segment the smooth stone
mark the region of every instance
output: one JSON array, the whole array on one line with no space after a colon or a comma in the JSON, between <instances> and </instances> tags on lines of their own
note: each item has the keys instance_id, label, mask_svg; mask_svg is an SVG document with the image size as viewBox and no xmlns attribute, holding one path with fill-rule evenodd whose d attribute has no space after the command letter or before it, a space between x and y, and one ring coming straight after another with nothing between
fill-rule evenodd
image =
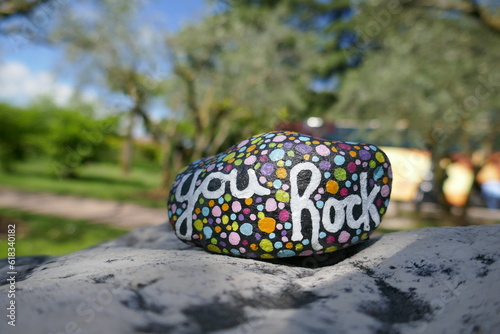
<instances>
[{"instance_id":1,"label":"smooth stone","mask_svg":"<svg viewBox=\"0 0 500 334\"><path fill-rule=\"evenodd\" d=\"M392 178L390 163L385 153L373 144L331 141L293 132L279 131L253 136L219 154L196 161L181 170L171 188L168 203L168 214L170 223L178 238L191 245L203 247L208 251L236 256L267 259L281 257L305 256L332 252L366 240L379 225L389 203Z\"/></svg>"}]
</instances>

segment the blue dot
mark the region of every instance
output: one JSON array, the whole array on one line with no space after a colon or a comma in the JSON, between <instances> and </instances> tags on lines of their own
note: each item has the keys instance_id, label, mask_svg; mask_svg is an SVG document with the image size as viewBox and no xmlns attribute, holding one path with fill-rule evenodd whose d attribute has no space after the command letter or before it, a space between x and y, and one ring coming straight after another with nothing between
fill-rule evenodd
<instances>
[{"instance_id":1,"label":"blue dot","mask_svg":"<svg viewBox=\"0 0 500 334\"><path fill-rule=\"evenodd\" d=\"M280 189L282 185L282 184L281 180L275 180L273 183L273 187L277 189Z\"/></svg>"},{"instance_id":2,"label":"blue dot","mask_svg":"<svg viewBox=\"0 0 500 334\"><path fill-rule=\"evenodd\" d=\"M286 152L282 149L275 149L270 153L269 157L272 161L276 161L280 160L284 157L285 153Z\"/></svg>"},{"instance_id":3,"label":"blue dot","mask_svg":"<svg viewBox=\"0 0 500 334\"><path fill-rule=\"evenodd\" d=\"M374 180L376 180L380 179L383 175L384 173L383 168L384 167L380 166L376 168L374 172L374 177L373 175Z\"/></svg>"},{"instance_id":4,"label":"blue dot","mask_svg":"<svg viewBox=\"0 0 500 334\"><path fill-rule=\"evenodd\" d=\"M319 238L325 238L326 237L326 233L324 232L320 232L319 234Z\"/></svg>"},{"instance_id":5,"label":"blue dot","mask_svg":"<svg viewBox=\"0 0 500 334\"><path fill-rule=\"evenodd\" d=\"M274 248L279 249L283 247L283 246L282 242L278 241L276 243L275 241Z\"/></svg>"},{"instance_id":6,"label":"blue dot","mask_svg":"<svg viewBox=\"0 0 500 334\"><path fill-rule=\"evenodd\" d=\"M275 233L270 233L269 236L270 239L274 239L276 237Z\"/></svg>"},{"instance_id":7,"label":"blue dot","mask_svg":"<svg viewBox=\"0 0 500 334\"><path fill-rule=\"evenodd\" d=\"M318 162L319 161L319 157L315 156L312 158L313 163L314 162Z\"/></svg>"},{"instance_id":8,"label":"blue dot","mask_svg":"<svg viewBox=\"0 0 500 334\"><path fill-rule=\"evenodd\" d=\"M331 177L331 173L329 172L325 172L324 175L324 177L328 179L329 178Z\"/></svg>"},{"instance_id":9,"label":"blue dot","mask_svg":"<svg viewBox=\"0 0 500 334\"><path fill-rule=\"evenodd\" d=\"M302 136L301 135L298 139L302 141L308 141L311 139L308 137Z\"/></svg>"},{"instance_id":10,"label":"blue dot","mask_svg":"<svg viewBox=\"0 0 500 334\"><path fill-rule=\"evenodd\" d=\"M203 228L203 232L204 234L206 239L207 239L211 238L212 234L212 229L210 227L206 226Z\"/></svg>"},{"instance_id":11,"label":"blue dot","mask_svg":"<svg viewBox=\"0 0 500 334\"><path fill-rule=\"evenodd\" d=\"M260 205L257 206L257 210L259 211L263 211L264 207L261 203Z\"/></svg>"},{"instance_id":12,"label":"blue dot","mask_svg":"<svg viewBox=\"0 0 500 334\"><path fill-rule=\"evenodd\" d=\"M250 236L253 232L253 226L249 223L245 223L240 226L239 230L243 235Z\"/></svg>"},{"instance_id":13,"label":"blue dot","mask_svg":"<svg viewBox=\"0 0 500 334\"><path fill-rule=\"evenodd\" d=\"M335 155L334 162L336 165L340 165L344 164L345 160L344 156L338 155L336 157Z\"/></svg>"},{"instance_id":14,"label":"blue dot","mask_svg":"<svg viewBox=\"0 0 500 334\"><path fill-rule=\"evenodd\" d=\"M377 147L373 145L371 145L369 146L371 150L376 151L377 151Z\"/></svg>"},{"instance_id":15,"label":"blue dot","mask_svg":"<svg viewBox=\"0 0 500 334\"><path fill-rule=\"evenodd\" d=\"M303 240L302 241L303 246L304 245L308 245L310 243L309 239L305 239Z\"/></svg>"},{"instance_id":16,"label":"blue dot","mask_svg":"<svg viewBox=\"0 0 500 334\"><path fill-rule=\"evenodd\" d=\"M284 225L285 230L286 229L290 229L292 226L292 224L288 222L287 221Z\"/></svg>"},{"instance_id":17,"label":"blue dot","mask_svg":"<svg viewBox=\"0 0 500 334\"><path fill-rule=\"evenodd\" d=\"M221 196L218 200L219 205L220 204L223 204L224 202L224 198L222 197Z\"/></svg>"},{"instance_id":18,"label":"blue dot","mask_svg":"<svg viewBox=\"0 0 500 334\"><path fill-rule=\"evenodd\" d=\"M182 213L182 209L180 208L179 207L176 211L176 214L180 215Z\"/></svg>"},{"instance_id":19,"label":"blue dot","mask_svg":"<svg viewBox=\"0 0 500 334\"><path fill-rule=\"evenodd\" d=\"M202 210L202 214L205 216L208 216L210 211L208 207L204 207Z\"/></svg>"},{"instance_id":20,"label":"blue dot","mask_svg":"<svg viewBox=\"0 0 500 334\"><path fill-rule=\"evenodd\" d=\"M281 258L286 257L291 257L296 255L294 251L287 249L282 249L284 250L280 250L277 254L277 256Z\"/></svg>"},{"instance_id":21,"label":"blue dot","mask_svg":"<svg viewBox=\"0 0 500 334\"><path fill-rule=\"evenodd\" d=\"M248 147L244 146L240 148L238 152L242 152L246 150L245 149Z\"/></svg>"},{"instance_id":22,"label":"blue dot","mask_svg":"<svg viewBox=\"0 0 500 334\"><path fill-rule=\"evenodd\" d=\"M361 229L357 229L356 232L357 235L361 234L362 230Z\"/></svg>"},{"instance_id":23,"label":"blue dot","mask_svg":"<svg viewBox=\"0 0 500 334\"><path fill-rule=\"evenodd\" d=\"M322 201L317 201L316 204L317 208L322 209L324 205L324 202Z\"/></svg>"},{"instance_id":24,"label":"blue dot","mask_svg":"<svg viewBox=\"0 0 500 334\"><path fill-rule=\"evenodd\" d=\"M266 144L263 144L259 146L259 149L264 149L266 146Z\"/></svg>"},{"instance_id":25,"label":"blue dot","mask_svg":"<svg viewBox=\"0 0 500 334\"><path fill-rule=\"evenodd\" d=\"M266 134L265 138L271 138L275 136L275 134L273 133L271 133L267 135Z\"/></svg>"},{"instance_id":26,"label":"blue dot","mask_svg":"<svg viewBox=\"0 0 500 334\"><path fill-rule=\"evenodd\" d=\"M239 255L240 254L239 250L235 249L231 249L231 253L233 253L235 255Z\"/></svg>"},{"instance_id":27,"label":"blue dot","mask_svg":"<svg viewBox=\"0 0 500 334\"><path fill-rule=\"evenodd\" d=\"M358 241L360 239L358 238L360 237L356 236L352 238L351 243L354 243Z\"/></svg>"},{"instance_id":28,"label":"blue dot","mask_svg":"<svg viewBox=\"0 0 500 334\"><path fill-rule=\"evenodd\" d=\"M291 166L292 165L292 161L291 160L287 160L285 163L286 166Z\"/></svg>"},{"instance_id":29,"label":"blue dot","mask_svg":"<svg viewBox=\"0 0 500 334\"><path fill-rule=\"evenodd\" d=\"M353 174L352 176L352 180L355 181L358 179L358 174Z\"/></svg>"},{"instance_id":30,"label":"blue dot","mask_svg":"<svg viewBox=\"0 0 500 334\"><path fill-rule=\"evenodd\" d=\"M345 186L349 188L350 186L351 188L351 183L349 180L345 182Z\"/></svg>"},{"instance_id":31,"label":"blue dot","mask_svg":"<svg viewBox=\"0 0 500 334\"><path fill-rule=\"evenodd\" d=\"M236 216L237 217L235 213L234 213L230 215L230 219L232 220L236 220Z\"/></svg>"},{"instance_id":32,"label":"blue dot","mask_svg":"<svg viewBox=\"0 0 500 334\"><path fill-rule=\"evenodd\" d=\"M173 217L172 216L172 212L170 210L168 213L169 218Z\"/></svg>"}]
</instances>

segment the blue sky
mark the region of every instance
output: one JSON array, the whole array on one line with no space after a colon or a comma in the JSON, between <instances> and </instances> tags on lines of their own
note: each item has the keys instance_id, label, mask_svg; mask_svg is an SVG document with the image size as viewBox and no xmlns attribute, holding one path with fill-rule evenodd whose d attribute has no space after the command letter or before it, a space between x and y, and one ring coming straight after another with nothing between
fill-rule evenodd
<instances>
[{"instance_id":1,"label":"blue sky","mask_svg":"<svg viewBox=\"0 0 500 334\"><path fill-rule=\"evenodd\" d=\"M20 105L25 105L40 95L52 95L57 103L64 104L70 97L74 89L74 80L66 75L56 74L57 65L63 58L61 48L34 44L20 39L15 40L8 36L0 40L0 100ZM141 15L146 20L161 20L169 32L175 32L185 24L193 23L201 19L208 10L203 0L157 0L148 2ZM91 93L88 98L92 98Z\"/></svg>"}]
</instances>

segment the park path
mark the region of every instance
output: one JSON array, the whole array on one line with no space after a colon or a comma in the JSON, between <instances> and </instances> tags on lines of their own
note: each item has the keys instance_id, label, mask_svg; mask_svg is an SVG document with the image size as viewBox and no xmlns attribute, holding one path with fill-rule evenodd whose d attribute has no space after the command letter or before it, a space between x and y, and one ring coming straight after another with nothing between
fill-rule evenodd
<instances>
[{"instance_id":1,"label":"park path","mask_svg":"<svg viewBox=\"0 0 500 334\"><path fill-rule=\"evenodd\" d=\"M35 213L46 214L67 218L84 219L100 223L105 223L126 229L133 229L139 227L155 225L165 223L168 219L166 205L164 209L145 207L135 204L100 199L79 197L68 195L60 195L49 193L30 192L0 187L0 207L14 208ZM400 213L412 211L414 207L413 203L399 202L392 202L383 220L383 228L392 229L417 228L416 220L406 217ZM500 210L489 210L485 208L470 208L468 214L475 224L489 224L500 220ZM438 209L435 204L425 203L421 209L428 214L438 213Z\"/></svg>"},{"instance_id":2,"label":"park path","mask_svg":"<svg viewBox=\"0 0 500 334\"><path fill-rule=\"evenodd\" d=\"M144 226L157 225L166 222L168 218L166 209L144 207L139 205L92 198L88 198L66 195L60 195L49 193L30 192L5 188L0 188L0 207L5 207L23 210L35 213L46 214L68 218L92 220L91 221L111 224L115 226L127 229L132 229Z\"/></svg>"}]
</instances>

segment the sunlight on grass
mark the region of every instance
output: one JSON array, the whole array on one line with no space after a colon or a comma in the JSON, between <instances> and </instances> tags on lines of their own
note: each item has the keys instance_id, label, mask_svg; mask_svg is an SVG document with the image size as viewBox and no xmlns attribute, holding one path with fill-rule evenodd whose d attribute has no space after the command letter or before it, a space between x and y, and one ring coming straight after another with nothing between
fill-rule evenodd
<instances>
[{"instance_id":1,"label":"sunlight on grass","mask_svg":"<svg viewBox=\"0 0 500 334\"><path fill-rule=\"evenodd\" d=\"M0 258L7 257L7 228L9 224L15 224L16 228L16 256L37 255L59 255L69 253L89 247L108 240L114 239L127 233L129 231L111 226L93 223L89 221L61 218L53 216L28 213L23 211L0 208Z\"/></svg>"},{"instance_id":2,"label":"sunlight on grass","mask_svg":"<svg viewBox=\"0 0 500 334\"><path fill-rule=\"evenodd\" d=\"M0 186L24 190L65 194L106 199L120 201L126 201L153 207L164 207L167 194L151 195L160 186L161 173L160 169L140 167L135 167L127 178L123 176L118 166L108 163L100 163L90 164L82 167L79 173L80 177L76 179L59 179L55 171L48 162L44 161L18 163L14 172L8 174L0 172Z\"/></svg>"}]
</instances>

